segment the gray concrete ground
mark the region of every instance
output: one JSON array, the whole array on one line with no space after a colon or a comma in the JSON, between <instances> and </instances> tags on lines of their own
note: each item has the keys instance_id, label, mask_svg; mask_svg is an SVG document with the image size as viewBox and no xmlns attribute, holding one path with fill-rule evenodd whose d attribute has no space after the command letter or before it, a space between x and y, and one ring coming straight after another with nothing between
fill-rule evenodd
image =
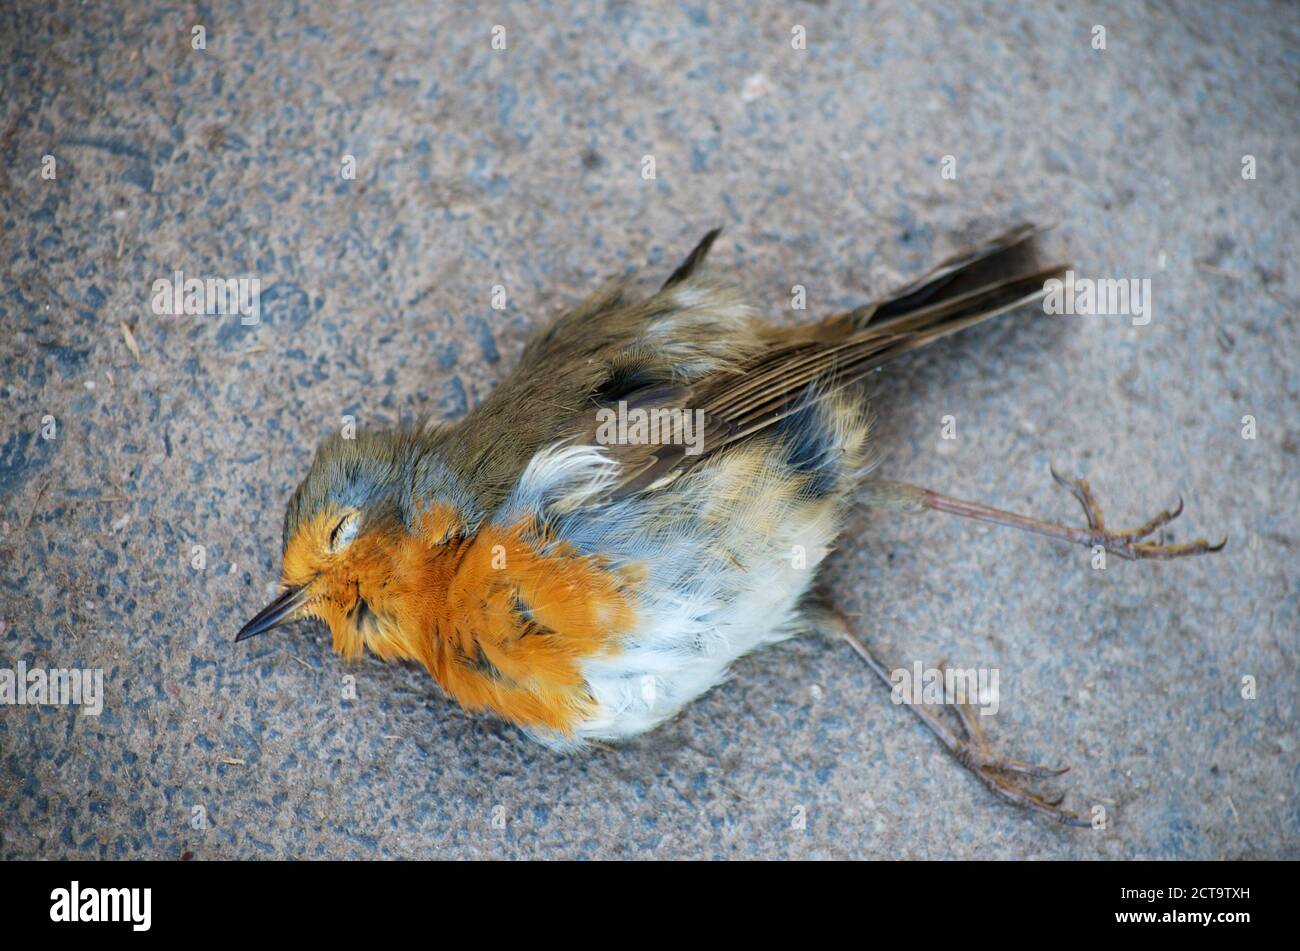
<instances>
[{"instance_id":1,"label":"gray concrete ground","mask_svg":"<svg viewBox=\"0 0 1300 951\"><path fill-rule=\"evenodd\" d=\"M712 3L446 4L19 3L0 9L0 261L0 666L103 668L104 710L97 718L66 707L0 706L0 857L1296 857L1300 852L1297 733L1297 135L1300 14L1295 4ZM1088 551L948 518L855 513L826 579L887 661L997 668L1003 703L989 730L1000 751L1075 767L1059 784L1077 808L1105 807L1104 831L1063 830L994 801L840 645L810 638L743 660L733 678L660 731L618 751L566 758L532 745L511 727L459 712L420 671L367 661L349 671L308 623L234 648L231 635L276 585L282 508L318 441L350 413L364 425L463 414L510 368L529 332L611 273L637 267L660 279L708 226L727 226L713 256L776 318L803 320L888 290L960 245L1022 219L1059 222L1046 244L1087 276L1150 279L1151 322L1024 313L946 342L882 375L877 403L886 474L1049 517L1077 520L1076 504L1049 481L1047 463L1090 476L1114 523L1136 521L1185 496L1175 538L1229 535L1225 553L1187 562L1091 565ZM258 276L263 320L153 314L152 283L178 269L188 276ZM809 311L790 311L791 285L807 287ZM490 307L494 284L509 295L504 312Z\"/></svg>"}]
</instances>

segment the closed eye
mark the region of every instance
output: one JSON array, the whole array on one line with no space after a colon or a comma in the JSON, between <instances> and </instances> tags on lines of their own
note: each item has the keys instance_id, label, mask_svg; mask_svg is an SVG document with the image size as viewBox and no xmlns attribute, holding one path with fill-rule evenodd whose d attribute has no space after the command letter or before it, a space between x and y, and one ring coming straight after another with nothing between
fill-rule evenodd
<instances>
[{"instance_id":1,"label":"closed eye","mask_svg":"<svg viewBox=\"0 0 1300 951\"><path fill-rule=\"evenodd\" d=\"M360 519L360 512L352 512L342 518L336 525L331 532L328 539L328 548L331 553L336 553L347 547L355 538L359 527Z\"/></svg>"}]
</instances>

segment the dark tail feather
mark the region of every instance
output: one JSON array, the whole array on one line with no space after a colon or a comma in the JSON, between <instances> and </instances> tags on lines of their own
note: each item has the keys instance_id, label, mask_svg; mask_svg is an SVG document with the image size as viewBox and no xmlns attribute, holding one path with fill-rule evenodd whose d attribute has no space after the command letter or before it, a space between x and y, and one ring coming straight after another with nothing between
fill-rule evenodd
<instances>
[{"instance_id":1,"label":"dark tail feather","mask_svg":"<svg viewBox=\"0 0 1300 951\"><path fill-rule=\"evenodd\" d=\"M1063 269L1066 265L1044 268L1037 262L1034 239L1047 229L1028 224L1022 224L976 248L948 259L914 282L894 292L891 296L830 319L843 321L849 325L841 330L871 328L883 331L914 331L927 324L953 316L959 311L984 308L997 299L996 289L1011 286L1033 275Z\"/></svg>"},{"instance_id":2,"label":"dark tail feather","mask_svg":"<svg viewBox=\"0 0 1300 951\"><path fill-rule=\"evenodd\" d=\"M1046 280L1063 275L1069 264L1043 265L1038 261L1034 239L1046 229L1024 223L980 247L944 262L920 279L857 316L855 323L865 331L901 336L894 345L887 347L871 365L877 366L897 356L1041 298Z\"/></svg>"},{"instance_id":3,"label":"dark tail feather","mask_svg":"<svg viewBox=\"0 0 1300 951\"><path fill-rule=\"evenodd\" d=\"M793 337L788 345L776 347L738 380L726 382L702 401L705 410L734 427L732 440L769 426L795 410L809 386L824 396L862 380L869 373L899 356L1044 296L1046 280L1062 275L1067 265L1041 266L1036 260L1031 239L1042 230L1030 225L1023 225L974 250L948 260L917 281L888 298L830 318Z\"/></svg>"}]
</instances>

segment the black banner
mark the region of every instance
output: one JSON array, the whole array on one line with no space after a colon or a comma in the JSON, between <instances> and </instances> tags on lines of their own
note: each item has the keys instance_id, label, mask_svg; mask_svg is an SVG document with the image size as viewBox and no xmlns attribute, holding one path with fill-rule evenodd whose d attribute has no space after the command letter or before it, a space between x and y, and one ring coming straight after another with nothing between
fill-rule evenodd
<instances>
[{"instance_id":1,"label":"black banner","mask_svg":"<svg viewBox=\"0 0 1300 951\"><path fill-rule=\"evenodd\" d=\"M607 916L612 924L648 929L677 918L698 920L705 932L716 929L721 937L788 915L802 927L825 921L827 932L842 933L857 916L868 938L884 926L892 941L1000 933L1010 936L1164 934L1178 939L1234 940L1262 923L1279 927L1280 879L1293 871L1277 864L1147 863L878 863L799 865L741 863L711 868L682 863L670 869L648 863L596 868L589 864L555 863L545 869L500 863L9 863L0 867L7 938L40 933L88 938L97 933L129 941L156 937L270 935L291 929L295 939L318 937L336 941L353 933L373 940L376 927L450 914L462 922L490 923L495 938L519 927L536 940L549 940L548 914Z\"/></svg>"}]
</instances>

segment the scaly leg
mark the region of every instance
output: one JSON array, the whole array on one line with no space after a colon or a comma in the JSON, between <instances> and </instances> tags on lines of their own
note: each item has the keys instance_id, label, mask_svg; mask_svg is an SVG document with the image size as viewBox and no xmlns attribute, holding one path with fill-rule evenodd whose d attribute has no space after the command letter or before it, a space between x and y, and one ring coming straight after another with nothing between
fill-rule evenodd
<instances>
[{"instance_id":1,"label":"scaly leg","mask_svg":"<svg viewBox=\"0 0 1300 951\"><path fill-rule=\"evenodd\" d=\"M988 505L959 499L909 484L884 480L870 480L864 484L862 504L910 512L940 511L1015 528L1088 546L1097 546L1128 560L1151 559L1169 559L1219 551L1224 547L1227 539L1212 545L1202 538L1189 543L1168 545L1161 542L1141 541L1177 518L1184 508L1181 497L1175 509L1162 511L1135 529L1125 530L1107 529L1100 507L1093 496L1086 480L1065 478L1052 467L1051 472L1054 479L1073 494L1083 507L1088 524L1087 528L1060 525L998 509Z\"/></svg>"},{"instance_id":2,"label":"scaly leg","mask_svg":"<svg viewBox=\"0 0 1300 951\"><path fill-rule=\"evenodd\" d=\"M1054 768L1029 764L996 756L991 751L976 718L966 704L954 704L964 735L959 736L922 705L908 703L910 708L956 760L969 770L995 795L1012 804L1038 813L1063 824L1079 827L1090 827L1090 823L1073 812L1059 807L1065 796L1048 798L1025 788L1010 777L1016 775L1033 778L1049 778L1063 775L1069 767ZM857 637L841 612L831 607L823 607L819 612L828 624L836 629L858 655L892 690L894 685L887 670L879 662L861 639Z\"/></svg>"}]
</instances>

